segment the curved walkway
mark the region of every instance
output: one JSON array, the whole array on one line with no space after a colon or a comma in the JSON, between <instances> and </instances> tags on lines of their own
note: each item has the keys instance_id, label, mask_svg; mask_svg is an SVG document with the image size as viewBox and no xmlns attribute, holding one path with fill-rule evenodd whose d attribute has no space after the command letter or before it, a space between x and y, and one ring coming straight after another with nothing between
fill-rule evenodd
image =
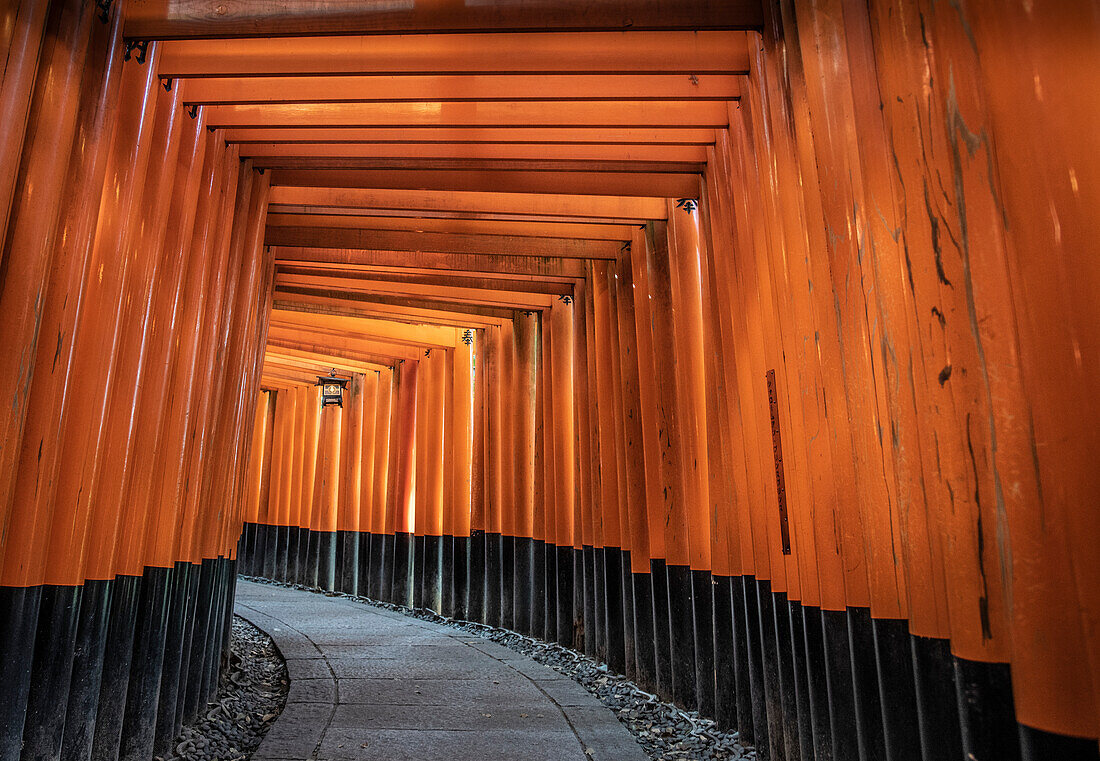
<instances>
[{"instance_id":1,"label":"curved walkway","mask_svg":"<svg viewBox=\"0 0 1100 761\"><path fill-rule=\"evenodd\" d=\"M612 712L576 682L520 654L476 635L341 598L238 580L235 611L272 636L287 662L291 683L286 707L252 758L256 761L375 761L422 761L483 759L529 761L643 761L647 757Z\"/></svg>"}]
</instances>

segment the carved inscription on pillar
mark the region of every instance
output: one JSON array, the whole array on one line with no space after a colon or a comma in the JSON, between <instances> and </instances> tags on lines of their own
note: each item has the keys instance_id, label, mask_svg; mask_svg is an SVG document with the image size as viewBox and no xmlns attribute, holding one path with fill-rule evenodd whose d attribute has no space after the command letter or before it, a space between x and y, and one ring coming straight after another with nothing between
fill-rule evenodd
<instances>
[{"instance_id":1,"label":"carved inscription on pillar","mask_svg":"<svg viewBox=\"0 0 1100 761\"><path fill-rule=\"evenodd\" d=\"M779 412L774 370L768 369L766 376L770 412L776 484L780 517L780 524L782 547L783 554L790 554L790 542L782 455L781 436L779 422Z\"/></svg>"}]
</instances>

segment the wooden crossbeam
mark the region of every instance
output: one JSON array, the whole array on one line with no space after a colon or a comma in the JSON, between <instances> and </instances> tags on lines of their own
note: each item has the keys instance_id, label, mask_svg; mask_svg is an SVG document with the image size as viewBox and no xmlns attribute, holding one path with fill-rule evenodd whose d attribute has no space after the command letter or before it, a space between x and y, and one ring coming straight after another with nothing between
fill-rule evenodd
<instances>
[{"instance_id":1,"label":"wooden crossbeam","mask_svg":"<svg viewBox=\"0 0 1100 761\"><path fill-rule=\"evenodd\" d=\"M297 204L308 206L436 211L437 210L483 213L502 211L551 217L565 217L640 220L667 218L667 204L663 197L653 197L580 194L567 195L489 191L425 190L409 189L336 187L319 185L299 186L287 183L270 188L270 204Z\"/></svg>"},{"instance_id":2,"label":"wooden crossbeam","mask_svg":"<svg viewBox=\"0 0 1100 761\"><path fill-rule=\"evenodd\" d=\"M405 102L433 101L438 102L556 100L654 101L659 100L732 100L741 97L740 76L727 74L570 74L560 75L496 74L490 75L422 74L408 75L227 77L193 78L182 83L185 103L194 104Z\"/></svg>"},{"instance_id":3,"label":"wooden crossbeam","mask_svg":"<svg viewBox=\"0 0 1100 761\"><path fill-rule=\"evenodd\" d=\"M204 111L209 127L306 127L320 125L332 127L446 127L450 126L509 127L516 125L531 127L663 127L710 128L725 127L728 122L727 106L724 101L585 101L539 101L446 102L310 103L218 105L206 106Z\"/></svg>"},{"instance_id":4,"label":"wooden crossbeam","mask_svg":"<svg viewBox=\"0 0 1100 761\"><path fill-rule=\"evenodd\" d=\"M284 39L237 39L230 46L218 40L195 40L166 43L159 52L158 74L169 78L327 75L485 73L568 73L735 74L749 71L749 44L744 31L705 31L675 32L595 32L575 35L547 32L481 35L451 34L425 35L304 36Z\"/></svg>"},{"instance_id":5,"label":"wooden crossbeam","mask_svg":"<svg viewBox=\"0 0 1100 761\"><path fill-rule=\"evenodd\" d=\"M411 217L387 217L374 215L309 213L286 213L269 209L266 224L270 227L308 227L403 231L410 232L462 234L489 236L514 236L621 241L630 240L634 227L626 224L587 224L545 221L522 221Z\"/></svg>"},{"instance_id":6,"label":"wooden crossbeam","mask_svg":"<svg viewBox=\"0 0 1100 761\"><path fill-rule=\"evenodd\" d=\"M295 246L383 250L472 254L538 256L587 259L616 259L623 246L618 241L494 235L481 235L407 231L308 226L290 227L268 226L265 236L265 244L283 247Z\"/></svg>"},{"instance_id":7,"label":"wooden crossbeam","mask_svg":"<svg viewBox=\"0 0 1100 761\"><path fill-rule=\"evenodd\" d=\"M585 277L584 260L554 258L489 255L459 255L425 252L400 252L356 249L273 247L277 265L305 263L315 266L352 267L356 266L413 267L426 270L463 271L525 275L536 277Z\"/></svg>"},{"instance_id":8,"label":"wooden crossbeam","mask_svg":"<svg viewBox=\"0 0 1100 761\"><path fill-rule=\"evenodd\" d=\"M352 0L308 0L304 2L247 2L224 0L215 4L205 0L131 0L127 2L124 35L140 39L178 39L317 34L438 33L464 31L474 32L549 29L567 31L604 30L753 29L763 25L763 14L759 0L608 0L596 3L586 0L537 0L497 2L457 3L440 0L417 0L401 4Z\"/></svg>"},{"instance_id":9,"label":"wooden crossbeam","mask_svg":"<svg viewBox=\"0 0 1100 761\"><path fill-rule=\"evenodd\" d=\"M272 169L272 186L291 185L308 187L491 192L572 195L598 195L676 198L686 197L695 198L699 196L701 175L692 173L613 172L496 170L392 169Z\"/></svg>"}]
</instances>

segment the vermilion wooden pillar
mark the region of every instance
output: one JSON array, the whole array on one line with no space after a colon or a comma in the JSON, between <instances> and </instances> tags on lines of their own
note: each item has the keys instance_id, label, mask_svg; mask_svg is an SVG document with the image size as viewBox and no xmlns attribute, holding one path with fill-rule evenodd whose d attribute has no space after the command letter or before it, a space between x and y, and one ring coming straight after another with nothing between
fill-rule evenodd
<instances>
[{"instance_id":1,"label":"vermilion wooden pillar","mask_svg":"<svg viewBox=\"0 0 1100 761\"><path fill-rule=\"evenodd\" d=\"M443 614L463 618L469 617L469 588L471 581L469 570L472 527L472 503L475 478L474 463L474 370L476 333L472 330L463 330L454 350L451 386L452 411L448 419L452 422L449 437L451 464L449 491L450 523L444 533L452 538L452 612Z\"/></svg>"},{"instance_id":2,"label":"vermilion wooden pillar","mask_svg":"<svg viewBox=\"0 0 1100 761\"><path fill-rule=\"evenodd\" d=\"M597 642L603 645L600 654L617 672L625 671L625 652L621 578L622 537L620 532L622 487L618 471L618 449L621 444L617 422L614 389L615 379L610 328L611 300L608 288L608 265L604 262L594 262L591 266L593 317L593 357L606 359L593 362L596 396L600 494L599 509L593 511L596 546L595 550L596 614L598 628L603 635L597 634Z\"/></svg>"},{"instance_id":3,"label":"vermilion wooden pillar","mask_svg":"<svg viewBox=\"0 0 1100 761\"><path fill-rule=\"evenodd\" d=\"M574 640L574 584L573 561L576 466L575 458L574 381L573 365L574 355L574 324L573 305L560 300L552 305L550 311L551 382L553 386L554 475L556 484L554 505L557 552L557 642L571 647Z\"/></svg>"},{"instance_id":4,"label":"vermilion wooden pillar","mask_svg":"<svg viewBox=\"0 0 1100 761\"><path fill-rule=\"evenodd\" d=\"M65 163L53 159L69 155L77 124L79 97L93 19L77 1L55 7L47 23L46 40L27 118L36 127L24 140L21 161L5 164L5 173L16 172L2 252L4 275L0 288L0 329L11 348L0 361L0 395L9 411L0 430L0 521L5 530L20 529L25 520L10 521L10 513L38 337L38 313L55 253L58 216L66 174ZM3 584L24 586L29 584L7 571L2 578ZM28 548L25 540L7 545ZM8 215L7 202L2 213Z\"/></svg>"},{"instance_id":5,"label":"vermilion wooden pillar","mask_svg":"<svg viewBox=\"0 0 1100 761\"><path fill-rule=\"evenodd\" d=\"M639 359L634 304L635 289L630 261L620 261L616 268L618 287L616 326L618 331L623 405L623 451L626 479L626 495L629 508L627 525L623 528L629 532L630 542L629 574L633 602L636 680L649 689L656 689L657 681L650 553L648 522L647 483Z\"/></svg>"},{"instance_id":6,"label":"vermilion wooden pillar","mask_svg":"<svg viewBox=\"0 0 1100 761\"><path fill-rule=\"evenodd\" d=\"M425 465L425 482L417 485L418 493L422 487L425 494L423 606L440 613L441 607L443 513L445 481L444 474L445 424L446 417L447 349L436 348L427 362L430 366L429 381L426 386L424 415L427 423L425 433L426 450L423 454Z\"/></svg>"},{"instance_id":7,"label":"vermilion wooden pillar","mask_svg":"<svg viewBox=\"0 0 1100 761\"><path fill-rule=\"evenodd\" d=\"M370 372L372 387L368 393L368 379L361 373L353 373L344 396L344 417L341 429L340 456L340 482L339 486L336 549L335 589L351 594L358 594L358 584L360 533L365 530L361 520L363 499L370 500L370 493L364 486L362 466L366 457L370 457L366 481L368 485L373 474L373 424L371 428L369 440L365 435L363 423L369 397L370 420L372 424L377 391L377 373ZM364 443L370 448L370 455L364 456L363 451Z\"/></svg>"},{"instance_id":8,"label":"vermilion wooden pillar","mask_svg":"<svg viewBox=\"0 0 1100 761\"><path fill-rule=\"evenodd\" d=\"M488 524L487 503L488 498L487 483L487 377L486 360L487 330L483 328L473 331L472 356L475 365L472 382L471 419L471 453L470 528L468 571L467 617L475 621L483 622L487 620L485 604L485 536Z\"/></svg>"},{"instance_id":9,"label":"vermilion wooden pillar","mask_svg":"<svg viewBox=\"0 0 1100 761\"><path fill-rule=\"evenodd\" d=\"M311 520L306 563L307 583L325 590L333 590L335 585L336 541L336 530L341 472L340 443L344 409L335 405L328 405L319 411L316 469L313 481Z\"/></svg>"},{"instance_id":10,"label":"vermilion wooden pillar","mask_svg":"<svg viewBox=\"0 0 1100 761\"><path fill-rule=\"evenodd\" d=\"M658 512L665 539L668 616L670 625L672 694L674 700L683 705L695 705L695 673L694 640L690 605L691 589L688 527L690 523L688 485L685 481L683 459L686 447L685 437L691 435L682 418L686 413L678 403L676 383L683 358L675 351L674 308L666 223L657 222L647 225L645 256L650 297L650 328L654 347L661 347L663 360L656 374L656 398L659 424L663 435L660 440L661 473L664 485L662 507Z\"/></svg>"},{"instance_id":11,"label":"vermilion wooden pillar","mask_svg":"<svg viewBox=\"0 0 1100 761\"><path fill-rule=\"evenodd\" d=\"M536 313L532 312L518 312L514 318L515 364L513 375L514 423L514 461L515 511L513 591L513 607L514 629L526 633L531 632L532 606L543 602L533 597L532 591L535 479L535 397L538 367L538 334Z\"/></svg>"},{"instance_id":12,"label":"vermilion wooden pillar","mask_svg":"<svg viewBox=\"0 0 1100 761\"><path fill-rule=\"evenodd\" d=\"M631 508L629 501L623 429L624 416L622 378L623 373L617 326L618 304L618 278L615 265L611 263L606 270L607 294L608 347L612 385L613 425L615 436L615 476L618 483L618 505L617 524L619 552L612 569L608 573L608 582L618 588L620 628L623 645L623 673L633 680L636 676L633 591L629 576L631 545L629 529L629 512Z\"/></svg>"},{"instance_id":13,"label":"vermilion wooden pillar","mask_svg":"<svg viewBox=\"0 0 1100 761\"><path fill-rule=\"evenodd\" d=\"M485 578L485 623L495 626L502 625L501 580L501 559L502 505L504 498L502 471L503 448L502 411L504 389L501 381L503 344L501 326L491 326L486 330L485 363L486 380L485 401L485 479L486 509L484 574Z\"/></svg>"},{"instance_id":14,"label":"vermilion wooden pillar","mask_svg":"<svg viewBox=\"0 0 1100 761\"><path fill-rule=\"evenodd\" d=\"M417 394L419 363L414 361L403 361L395 371L396 378L391 431L391 462L385 531L386 537L386 557L394 559L385 563L384 589L388 599L399 604L412 604L410 540L414 529L415 506L414 500L417 411Z\"/></svg>"},{"instance_id":15,"label":"vermilion wooden pillar","mask_svg":"<svg viewBox=\"0 0 1100 761\"><path fill-rule=\"evenodd\" d=\"M5 32L0 47L6 51L6 64L0 83L0 112L9 115L0 129L0 166L14 167L18 164L25 137L36 77L39 67L49 5L35 0L7 3L0 18L0 28ZM0 235L5 235L17 177L12 171L0 179ZM115 20L120 21L121 14L116 13Z\"/></svg>"},{"instance_id":16,"label":"vermilion wooden pillar","mask_svg":"<svg viewBox=\"0 0 1100 761\"><path fill-rule=\"evenodd\" d=\"M57 257L41 314L39 332L60 337L51 348L39 344L35 362L35 396L27 410L13 504L28 506L36 516L50 517L49 546L42 555L55 559L45 567L47 583L73 585L82 582L82 538L87 525L73 511L74 504L55 502L54 495L59 475L59 442L64 425L65 390L70 381L81 301L107 161L121 75L121 22L116 17L110 27L93 26L93 43L99 55L89 56L86 74L89 86L81 96L78 133L87 136L87 142L74 143L72 170L66 184ZM8 506L4 505L0 509L6 517ZM20 28L19 34L34 31ZM5 94L10 83L5 77Z\"/></svg>"},{"instance_id":17,"label":"vermilion wooden pillar","mask_svg":"<svg viewBox=\"0 0 1100 761\"><path fill-rule=\"evenodd\" d=\"M383 598L382 585L388 499L393 486L389 481L389 476L392 471L390 465L393 449L393 443L390 435L394 404L395 372L388 368L378 374L378 396L375 419L374 473L372 488L372 496L370 566L370 594L377 599Z\"/></svg>"},{"instance_id":18,"label":"vermilion wooden pillar","mask_svg":"<svg viewBox=\"0 0 1100 761\"><path fill-rule=\"evenodd\" d=\"M658 357L654 350L652 323L653 301L649 283L648 252L650 237L648 231L635 230L631 241L630 262L634 300L634 330L637 347L638 376L642 431L642 447L646 465L645 485L647 510L646 532L650 550L649 583L651 588L656 680L655 688L666 698L672 695L672 682L667 590L664 491L661 446L661 422L657 399Z\"/></svg>"}]
</instances>

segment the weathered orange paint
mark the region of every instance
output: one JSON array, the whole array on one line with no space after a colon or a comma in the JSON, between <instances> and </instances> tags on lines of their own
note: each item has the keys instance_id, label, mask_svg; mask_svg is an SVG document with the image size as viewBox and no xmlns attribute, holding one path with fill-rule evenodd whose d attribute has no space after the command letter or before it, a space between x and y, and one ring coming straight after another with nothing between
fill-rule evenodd
<instances>
[{"instance_id":1,"label":"weathered orange paint","mask_svg":"<svg viewBox=\"0 0 1100 761\"><path fill-rule=\"evenodd\" d=\"M0 437L0 544L20 550L4 561L3 584L25 586L40 583L44 556L43 541L50 527L36 523L35 516L14 516L12 503L39 333L41 304L56 247L58 219L65 178L65 163L53 159L70 153L77 127L79 95L92 25L80 2L58 5L47 21L44 46L27 118L33 128L23 141L22 160L5 166L5 171L17 174L10 196L10 210L3 208L8 221L0 257L5 272L0 287L0 331L11 350L3 352L0 367L0 395L6 412Z\"/></svg>"}]
</instances>

